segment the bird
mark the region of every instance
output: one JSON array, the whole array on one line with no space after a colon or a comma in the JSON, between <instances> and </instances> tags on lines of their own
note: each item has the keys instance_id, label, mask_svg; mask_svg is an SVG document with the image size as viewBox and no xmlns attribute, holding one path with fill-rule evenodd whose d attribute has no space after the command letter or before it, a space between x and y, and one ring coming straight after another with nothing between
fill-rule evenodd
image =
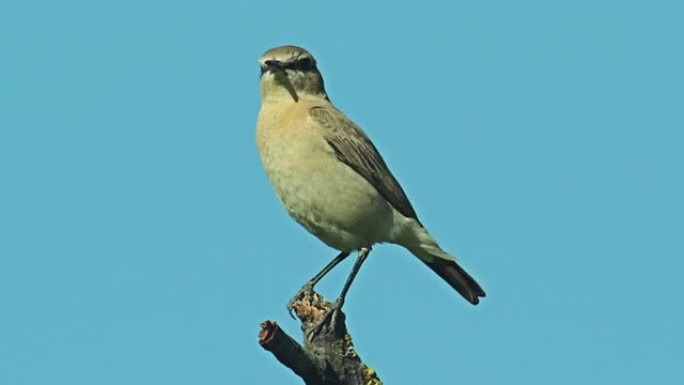
<instances>
[{"instance_id":1,"label":"bird","mask_svg":"<svg viewBox=\"0 0 684 385\"><path fill-rule=\"evenodd\" d=\"M331 311L341 309L353 281L374 245L384 243L397 244L408 250L473 305L478 305L485 292L477 281L462 268L453 256L442 249L422 224L404 191L375 146L363 130L333 105L325 90L324 80L311 53L302 47L286 45L267 50L259 59L261 104L257 119L256 136L257 146L265 172L282 204L291 217L324 243L339 251L338 255L315 276L309 280L288 304L290 312L295 300L304 293L309 292L328 272L354 252L358 251L358 257Z\"/></svg>"}]
</instances>

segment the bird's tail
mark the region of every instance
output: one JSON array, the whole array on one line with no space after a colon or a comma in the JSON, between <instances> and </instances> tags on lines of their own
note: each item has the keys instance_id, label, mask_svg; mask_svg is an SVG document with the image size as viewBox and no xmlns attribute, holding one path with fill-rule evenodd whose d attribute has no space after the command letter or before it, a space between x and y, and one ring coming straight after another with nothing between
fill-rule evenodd
<instances>
[{"instance_id":1,"label":"bird's tail","mask_svg":"<svg viewBox=\"0 0 684 385\"><path fill-rule=\"evenodd\" d=\"M435 244L422 245L408 248L415 255L460 294L473 305L478 305L480 297L485 297L485 293L481 286L458 264L454 258L442 250Z\"/></svg>"}]
</instances>

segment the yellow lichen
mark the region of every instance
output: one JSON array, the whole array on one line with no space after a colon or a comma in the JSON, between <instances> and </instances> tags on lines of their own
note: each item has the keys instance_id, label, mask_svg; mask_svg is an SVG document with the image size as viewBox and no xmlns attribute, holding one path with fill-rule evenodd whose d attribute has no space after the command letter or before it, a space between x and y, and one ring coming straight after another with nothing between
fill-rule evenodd
<instances>
[{"instance_id":1,"label":"yellow lichen","mask_svg":"<svg viewBox=\"0 0 684 385\"><path fill-rule=\"evenodd\" d=\"M363 380L365 385L383 385L382 381L381 381L377 375L377 374L374 369L367 367L366 367L363 372L364 379Z\"/></svg>"}]
</instances>

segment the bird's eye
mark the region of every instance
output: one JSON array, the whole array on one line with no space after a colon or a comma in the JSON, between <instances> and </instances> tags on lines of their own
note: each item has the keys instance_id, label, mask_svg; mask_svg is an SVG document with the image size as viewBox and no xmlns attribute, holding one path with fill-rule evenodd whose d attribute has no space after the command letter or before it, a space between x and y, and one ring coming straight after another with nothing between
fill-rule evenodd
<instances>
[{"instance_id":1,"label":"bird's eye","mask_svg":"<svg viewBox=\"0 0 684 385\"><path fill-rule=\"evenodd\" d=\"M306 72L312 70L315 66L312 58L305 58L304 59L300 59L290 63L286 68L291 69L297 71Z\"/></svg>"},{"instance_id":2,"label":"bird's eye","mask_svg":"<svg viewBox=\"0 0 684 385\"><path fill-rule=\"evenodd\" d=\"M300 59L290 62L285 62L281 63L281 68L284 69L302 72L307 72L312 70L315 68L315 64L312 58L303 58L305 59Z\"/></svg>"},{"instance_id":3,"label":"bird's eye","mask_svg":"<svg viewBox=\"0 0 684 385\"><path fill-rule=\"evenodd\" d=\"M297 68L298 70L305 71L310 71L313 67L313 62L311 58L307 58L299 60L296 62Z\"/></svg>"}]
</instances>

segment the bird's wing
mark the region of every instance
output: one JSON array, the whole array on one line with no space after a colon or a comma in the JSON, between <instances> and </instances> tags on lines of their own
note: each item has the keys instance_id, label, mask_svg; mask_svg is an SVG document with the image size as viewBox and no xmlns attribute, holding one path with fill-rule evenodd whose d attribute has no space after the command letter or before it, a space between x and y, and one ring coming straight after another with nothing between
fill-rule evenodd
<instances>
[{"instance_id":1,"label":"bird's wing","mask_svg":"<svg viewBox=\"0 0 684 385\"><path fill-rule=\"evenodd\" d=\"M386 200L398 211L404 216L418 220L416 213L403 190L388 168L380 154L365 133L355 124L339 111L332 107L316 106L309 109L309 116L323 128L325 140L331 146L339 160L346 164L371 183Z\"/></svg>"}]
</instances>

